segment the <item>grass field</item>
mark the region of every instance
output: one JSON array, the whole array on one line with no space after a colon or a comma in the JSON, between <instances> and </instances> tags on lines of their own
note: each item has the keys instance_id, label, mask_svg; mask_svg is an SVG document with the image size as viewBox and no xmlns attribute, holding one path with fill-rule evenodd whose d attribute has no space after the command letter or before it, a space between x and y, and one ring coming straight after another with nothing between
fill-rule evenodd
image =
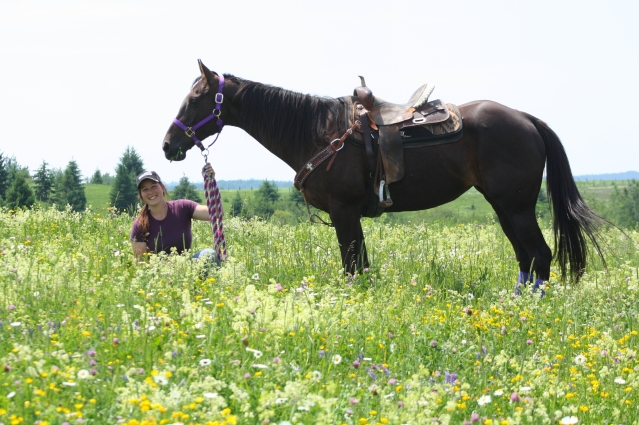
<instances>
[{"instance_id":1,"label":"grass field","mask_svg":"<svg viewBox=\"0 0 639 425\"><path fill-rule=\"evenodd\" d=\"M185 256L155 256L148 263L134 264L127 238L131 223L130 217L42 210L11 213L0 213L0 424L73 424L359 424L639 424L638 334L639 276L638 233L605 230L601 236L607 251L607 268L595 257L579 285L565 284L553 273L544 298L533 292L516 297L512 294L517 271L513 252L497 225L382 225L379 221L363 220L372 266L362 276L343 276L334 231L321 225L279 226L270 222L226 220L229 259L222 267L203 274L203 265ZM195 223L194 250L211 245L212 237L206 223Z\"/></svg>"}]
</instances>

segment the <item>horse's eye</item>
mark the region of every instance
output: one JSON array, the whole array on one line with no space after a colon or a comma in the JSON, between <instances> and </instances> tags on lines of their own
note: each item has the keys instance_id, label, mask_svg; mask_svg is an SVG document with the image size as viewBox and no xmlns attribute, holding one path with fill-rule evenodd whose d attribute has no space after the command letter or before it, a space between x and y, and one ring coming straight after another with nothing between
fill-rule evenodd
<instances>
[{"instance_id":1,"label":"horse's eye","mask_svg":"<svg viewBox=\"0 0 639 425\"><path fill-rule=\"evenodd\" d=\"M195 104L199 102L200 98L199 96L195 96L197 97L192 97L189 102L192 104Z\"/></svg>"}]
</instances>

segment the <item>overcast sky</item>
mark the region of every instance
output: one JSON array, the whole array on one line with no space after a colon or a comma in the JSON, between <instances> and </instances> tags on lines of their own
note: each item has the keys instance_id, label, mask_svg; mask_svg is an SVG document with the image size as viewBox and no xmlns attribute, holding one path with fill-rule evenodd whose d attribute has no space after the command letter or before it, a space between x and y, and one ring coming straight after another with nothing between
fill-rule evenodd
<instances>
[{"instance_id":1,"label":"overcast sky","mask_svg":"<svg viewBox=\"0 0 639 425\"><path fill-rule=\"evenodd\" d=\"M458 104L480 99L490 99L542 118L558 133L566 149L575 175L607 173L639 170L639 142L636 119L639 90L639 2L633 1L374 1L326 0L310 2L282 1L64 1L0 0L0 151L34 170L45 160L53 167L63 167L74 158L86 177L98 169L111 174L127 145L134 146L148 169L156 170L166 181L177 181L184 173L193 181L201 180L200 169L203 163L199 152L191 149L185 161L168 163L160 147L163 137L198 72L198 57L212 70L305 93L336 97L350 94L363 74L375 94L387 100L405 102L418 86L429 81L437 86L431 97ZM256 179L292 180L295 172L242 131L228 126L210 154L218 179Z\"/></svg>"}]
</instances>

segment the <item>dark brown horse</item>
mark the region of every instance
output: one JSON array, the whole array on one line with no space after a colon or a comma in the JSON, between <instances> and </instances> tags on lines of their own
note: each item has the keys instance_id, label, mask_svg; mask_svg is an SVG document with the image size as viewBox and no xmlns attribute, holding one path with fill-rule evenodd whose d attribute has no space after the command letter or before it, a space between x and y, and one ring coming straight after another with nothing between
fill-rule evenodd
<instances>
[{"instance_id":1,"label":"dark brown horse","mask_svg":"<svg viewBox=\"0 0 639 425\"><path fill-rule=\"evenodd\" d=\"M428 209L452 201L472 187L481 192L494 209L504 232L513 246L519 264L521 284L532 280L531 269L540 282L549 278L552 254L537 223L535 208L542 181L544 168L547 163L547 192L552 205L557 262L564 278L568 272L577 281L586 267L588 237L601 255L595 236L596 226L601 220L583 201L574 182L564 149L556 134L542 121L530 115L491 101L475 101L459 106L464 124L463 138L453 143L411 149L405 156L405 177L391 186L394 204L386 211L393 212ZM298 172L308 160L345 132L344 109L338 100L301 94L228 75L224 78L200 64L201 74L184 100L163 141L163 149L168 160L183 160L188 150L201 140L220 131L223 124L242 128L266 148ZM366 155L362 147L346 142L329 171L319 166L305 181L304 194L311 205L329 214L336 231L345 271L353 272L368 263L360 219L371 189Z\"/></svg>"}]
</instances>

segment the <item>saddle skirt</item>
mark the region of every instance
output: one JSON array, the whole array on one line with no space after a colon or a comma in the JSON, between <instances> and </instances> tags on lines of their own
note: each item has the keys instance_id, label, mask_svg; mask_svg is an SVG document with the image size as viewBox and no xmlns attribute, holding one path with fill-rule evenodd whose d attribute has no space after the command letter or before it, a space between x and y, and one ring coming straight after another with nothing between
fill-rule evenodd
<instances>
[{"instance_id":1,"label":"saddle skirt","mask_svg":"<svg viewBox=\"0 0 639 425\"><path fill-rule=\"evenodd\" d=\"M401 114L389 114L387 109L383 109L384 101L376 97L372 110L368 110L369 124L371 128L371 137L380 153L384 169L386 185L403 179L404 173L404 148L410 148L428 146L454 142L460 139L463 134L463 118L457 106L452 104L445 104L440 100L431 101L408 110L404 109ZM358 96L346 96L338 99L344 104L345 112L345 124L348 129L358 118L364 107L359 101ZM363 131L360 127L348 139L358 146L364 146L364 138Z\"/></svg>"}]
</instances>

